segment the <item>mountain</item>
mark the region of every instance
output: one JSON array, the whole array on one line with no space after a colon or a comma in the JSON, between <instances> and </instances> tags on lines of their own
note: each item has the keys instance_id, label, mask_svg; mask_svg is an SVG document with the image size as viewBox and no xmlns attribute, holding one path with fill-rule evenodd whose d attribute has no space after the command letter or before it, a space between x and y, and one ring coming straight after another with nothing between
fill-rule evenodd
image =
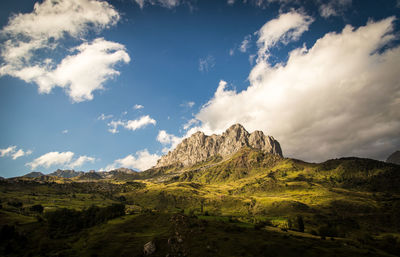
<instances>
[{"instance_id":1,"label":"mountain","mask_svg":"<svg viewBox=\"0 0 400 257\"><path fill-rule=\"evenodd\" d=\"M255 131L250 134L241 124L234 124L221 135L214 135L208 136L201 132L197 132L182 141L175 149L164 156L157 162L155 168L157 168L174 165L179 165L186 167L206 160L212 157L220 156L224 159L232 155L242 148L244 147L248 147L277 155L282 157L282 151L279 142L272 137L264 135L262 131Z\"/></svg>"},{"instance_id":2,"label":"mountain","mask_svg":"<svg viewBox=\"0 0 400 257\"><path fill-rule=\"evenodd\" d=\"M79 181L94 181L103 179L103 177L98 173L92 170L93 171L85 172L84 172L80 175L73 178Z\"/></svg>"},{"instance_id":3,"label":"mountain","mask_svg":"<svg viewBox=\"0 0 400 257\"><path fill-rule=\"evenodd\" d=\"M262 191L279 191L284 189L287 183L295 181L300 182L315 183L329 187L335 187L347 189L355 189L363 191L400 192L398 185L400 184L400 168L396 165L370 159L351 157L329 160L322 163L309 163L302 161L283 157L247 147L243 147L237 152L229 158L222 160L212 160L195 165L187 168L170 176L170 181L191 182L206 184L235 183L235 191L248 192L257 192L261 180L262 182Z\"/></svg>"},{"instance_id":4,"label":"mountain","mask_svg":"<svg viewBox=\"0 0 400 257\"><path fill-rule=\"evenodd\" d=\"M104 172L98 172L98 174L104 178L108 179L123 180L132 180L137 179L139 178L138 173L138 172L131 169L125 168L119 168L117 169L116 169Z\"/></svg>"},{"instance_id":5,"label":"mountain","mask_svg":"<svg viewBox=\"0 0 400 257\"><path fill-rule=\"evenodd\" d=\"M391 163L397 164L400 165L400 151L396 151L390 155L387 159L386 162Z\"/></svg>"},{"instance_id":6,"label":"mountain","mask_svg":"<svg viewBox=\"0 0 400 257\"><path fill-rule=\"evenodd\" d=\"M57 169L57 170L47 175L52 176L54 176L64 178L71 178L76 177L83 174L83 172L81 171L69 170L65 170Z\"/></svg>"},{"instance_id":7,"label":"mountain","mask_svg":"<svg viewBox=\"0 0 400 257\"><path fill-rule=\"evenodd\" d=\"M29 173L24 175L23 177L30 178L37 178L43 176L44 176L44 174L40 172L31 172Z\"/></svg>"},{"instance_id":8,"label":"mountain","mask_svg":"<svg viewBox=\"0 0 400 257\"><path fill-rule=\"evenodd\" d=\"M263 256L267 253L276 256L400 256L400 242L398 238L400 228L400 165L363 158L349 157L329 160L321 163L311 163L284 157L278 142L258 131L250 134L238 123L220 135L207 136L199 132L186 139L174 150L160 160L160 166L140 172L124 168L98 172L93 170L72 178L63 178L45 175L35 178L18 177L0 181L0 220L24 231L25 239L16 234L7 242L21 238L29 241L17 245L31 247L30 251L39 257L45 254L68 256L91 256L93 252L101 252L105 256L116 255L143 256L144 245L151 239L157 249L153 256ZM34 218L32 212L38 204L56 209L46 211L43 216L48 226ZM82 248L82 242L77 240L83 227L87 246ZM58 170L57 175L75 174L80 172ZM28 226L18 223L22 217L33 222ZM73 251L63 246L75 240L72 245ZM113 210L121 214L126 213L126 217L114 216ZM0 256L5 247L0 239ZM129 245L126 254L118 251ZM39 246L51 242L46 249ZM109 246L98 242L113 242ZM130 231L140 231L133 235Z\"/></svg>"}]
</instances>

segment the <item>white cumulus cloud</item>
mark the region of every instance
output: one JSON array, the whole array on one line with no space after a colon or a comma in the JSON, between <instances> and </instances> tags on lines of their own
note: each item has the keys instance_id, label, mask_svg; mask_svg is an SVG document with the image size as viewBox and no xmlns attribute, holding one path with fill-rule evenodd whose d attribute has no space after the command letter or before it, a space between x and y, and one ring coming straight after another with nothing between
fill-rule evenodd
<instances>
[{"instance_id":1,"label":"white cumulus cloud","mask_svg":"<svg viewBox=\"0 0 400 257\"><path fill-rule=\"evenodd\" d=\"M43 155L26 164L26 165L31 167L32 170L35 169L40 166L47 168L54 165L64 165L71 162L72 159L74 155L74 153L69 151L70 152L50 152Z\"/></svg>"},{"instance_id":2,"label":"white cumulus cloud","mask_svg":"<svg viewBox=\"0 0 400 257\"><path fill-rule=\"evenodd\" d=\"M119 132L117 127L121 126L126 129L134 131L141 128L145 127L148 125L153 124L151 125L156 125L156 120L152 119L149 115L145 115L135 120L120 120L112 121L107 124L110 127L109 132L113 133L114 134Z\"/></svg>"},{"instance_id":3,"label":"white cumulus cloud","mask_svg":"<svg viewBox=\"0 0 400 257\"><path fill-rule=\"evenodd\" d=\"M9 146L9 147L2 149L0 149L0 157L3 157L8 156L14 152L15 152L15 151L17 147L18 146Z\"/></svg>"},{"instance_id":4,"label":"white cumulus cloud","mask_svg":"<svg viewBox=\"0 0 400 257\"><path fill-rule=\"evenodd\" d=\"M178 137L172 134L167 133L165 130L160 130L157 136L157 141L158 141L165 146L163 150L163 153L165 153L172 149L173 149L182 141L183 137Z\"/></svg>"},{"instance_id":5,"label":"white cumulus cloud","mask_svg":"<svg viewBox=\"0 0 400 257\"><path fill-rule=\"evenodd\" d=\"M90 42L84 39L85 34L90 30L99 31L116 24L120 18L119 14L111 5L104 1L92 0L46 0L41 3L37 2L34 6L34 10L30 13L12 15L8 23L0 32L6 40L2 44L0 49L2 62L0 69L0 76L9 75L21 79L28 83L36 83L40 93L50 93L54 87L62 87L74 102L79 102L93 99L92 91L103 89L105 81L119 74L113 67L119 62L128 63L130 59L123 45L98 38ZM81 44L68 50L60 62L54 58L54 53L63 54L62 41L67 38L72 38Z\"/></svg>"},{"instance_id":6,"label":"white cumulus cloud","mask_svg":"<svg viewBox=\"0 0 400 257\"><path fill-rule=\"evenodd\" d=\"M20 157L26 156L32 154L32 151L30 150L25 151L21 149L19 149L19 150L12 154L12 159L15 160Z\"/></svg>"},{"instance_id":7,"label":"white cumulus cloud","mask_svg":"<svg viewBox=\"0 0 400 257\"><path fill-rule=\"evenodd\" d=\"M311 161L319 161L342 156L359 156L383 159L400 146L400 81L398 75L400 71L400 46L385 47L396 37L392 34L394 17L375 22L371 21L357 29L347 24L340 33L328 33L319 39L309 49L304 46L290 52L287 62L271 65L268 61L268 49L280 42L286 43L293 40L299 40L302 33L307 30L312 19L298 13L290 12L266 23L259 32L259 55L255 66L249 74L250 86L241 92L226 89L226 82L221 81L213 97L200 111L195 117L203 124L189 131L203 130L208 134L221 132L234 123L240 122L250 131L260 129L280 140L285 155Z\"/></svg>"},{"instance_id":8,"label":"white cumulus cloud","mask_svg":"<svg viewBox=\"0 0 400 257\"><path fill-rule=\"evenodd\" d=\"M136 156L130 154L123 158L115 160L112 164L108 165L104 170L108 170L107 171L122 167L127 168L135 169L138 170L143 171L150 168L156 164L158 159L160 158L160 156L156 154L150 154L147 149L146 149L136 152Z\"/></svg>"},{"instance_id":9,"label":"white cumulus cloud","mask_svg":"<svg viewBox=\"0 0 400 257\"><path fill-rule=\"evenodd\" d=\"M72 168L79 167L83 165L85 163L89 162L94 163L96 158L87 156L83 155L85 156L79 156L75 161L71 162L68 166Z\"/></svg>"},{"instance_id":10,"label":"white cumulus cloud","mask_svg":"<svg viewBox=\"0 0 400 257\"><path fill-rule=\"evenodd\" d=\"M11 156L14 161L20 157L26 156L32 154L32 151L30 150L25 151L22 149L18 149L17 151L17 146L10 146L4 149L0 149L0 157L2 157Z\"/></svg>"},{"instance_id":11,"label":"white cumulus cloud","mask_svg":"<svg viewBox=\"0 0 400 257\"><path fill-rule=\"evenodd\" d=\"M133 107L133 109L137 110L145 108L144 107L144 106L139 104L135 104Z\"/></svg>"},{"instance_id":12,"label":"white cumulus cloud","mask_svg":"<svg viewBox=\"0 0 400 257\"><path fill-rule=\"evenodd\" d=\"M33 170L41 166L47 168L51 167L52 166L60 166L68 168L74 168L82 165L87 162L93 162L96 160L92 157L84 156L80 156L74 160L73 158L75 154L73 152L69 151L67 152L50 152L43 155L26 164L26 166L28 166Z\"/></svg>"}]
</instances>

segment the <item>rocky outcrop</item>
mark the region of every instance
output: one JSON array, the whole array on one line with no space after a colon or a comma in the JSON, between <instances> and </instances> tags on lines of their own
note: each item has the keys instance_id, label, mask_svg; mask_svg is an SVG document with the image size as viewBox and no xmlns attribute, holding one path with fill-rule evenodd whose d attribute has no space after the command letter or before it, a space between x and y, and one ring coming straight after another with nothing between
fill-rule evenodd
<instances>
[{"instance_id":1,"label":"rocky outcrop","mask_svg":"<svg viewBox=\"0 0 400 257\"><path fill-rule=\"evenodd\" d=\"M400 165L400 151L396 151L390 155L387 159L386 162L391 163L397 164Z\"/></svg>"},{"instance_id":2,"label":"rocky outcrop","mask_svg":"<svg viewBox=\"0 0 400 257\"><path fill-rule=\"evenodd\" d=\"M52 176L54 176L62 178L71 178L79 176L83 174L85 172L80 171L70 170L65 170L57 169L57 170L47 175Z\"/></svg>"},{"instance_id":3,"label":"rocky outcrop","mask_svg":"<svg viewBox=\"0 0 400 257\"><path fill-rule=\"evenodd\" d=\"M252 133L247 132L243 126L239 124L234 124L221 135L214 135L208 136L201 132L197 132L188 138L184 139L175 149L164 156L157 162L156 168L177 164L185 166L189 166L199 162L204 161L213 156L220 156L224 158L228 157L236 152L243 147L249 147L267 152L272 154L276 154L282 157L282 151L279 142L274 139L273 137L264 135L262 131L255 131Z\"/></svg>"},{"instance_id":4,"label":"rocky outcrop","mask_svg":"<svg viewBox=\"0 0 400 257\"><path fill-rule=\"evenodd\" d=\"M156 246L154 242L152 241L148 242L144 245L144 247L143 252L145 256L152 255L156 250Z\"/></svg>"},{"instance_id":5,"label":"rocky outcrop","mask_svg":"<svg viewBox=\"0 0 400 257\"><path fill-rule=\"evenodd\" d=\"M82 173L82 174L74 178L77 180L82 181L86 181L101 180L103 177L98 173L93 170L90 170L92 171Z\"/></svg>"}]
</instances>

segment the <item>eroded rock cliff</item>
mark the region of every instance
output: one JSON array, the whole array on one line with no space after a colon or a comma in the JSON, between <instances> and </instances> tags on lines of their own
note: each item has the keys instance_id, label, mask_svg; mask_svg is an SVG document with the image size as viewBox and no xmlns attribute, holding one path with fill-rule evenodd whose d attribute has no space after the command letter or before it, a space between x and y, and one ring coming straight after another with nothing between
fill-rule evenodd
<instances>
[{"instance_id":1,"label":"eroded rock cliff","mask_svg":"<svg viewBox=\"0 0 400 257\"><path fill-rule=\"evenodd\" d=\"M197 132L185 139L172 151L165 155L160 159L155 167L160 167L177 164L185 166L189 166L207 159L213 156L221 156L225 158L233 154L243 147L249 147L261 150L270 153L282 156L282 151L279 142L271 136L267 136L261 131L255 131L250 134L241 124L234 124L221 135L214 135L208 136L201 132Z\"/></svg>"}]
</instances>

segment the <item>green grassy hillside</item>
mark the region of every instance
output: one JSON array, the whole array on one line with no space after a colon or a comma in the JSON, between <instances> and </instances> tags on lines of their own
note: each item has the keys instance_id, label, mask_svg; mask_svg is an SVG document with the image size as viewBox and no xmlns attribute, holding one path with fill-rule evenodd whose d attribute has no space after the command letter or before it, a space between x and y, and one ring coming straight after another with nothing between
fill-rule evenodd
<instances>
[{"instance_id":1,"label":"green grassy hillside","mask_svg":"<svg viewBox=\"0 0 400 257\"><path fill-rule=\"evenodd\" d=\"M285 158L248 148L244 148L228 159L216 157L190 167L173 166L149 170L141 173L119 174L101 178L90 176L69 179L53 177L23 178L0 180L0 221L2 242L0 246L0 253L6 256L142 256L145 242L153 241L157 249L153 256L246 256L395 256L400 254L400 187L400 166L368 159L346 158L331 160L318 164ZM108 214L115 204L124 205L125 215Z\"/></svg>"}]
</instances>

